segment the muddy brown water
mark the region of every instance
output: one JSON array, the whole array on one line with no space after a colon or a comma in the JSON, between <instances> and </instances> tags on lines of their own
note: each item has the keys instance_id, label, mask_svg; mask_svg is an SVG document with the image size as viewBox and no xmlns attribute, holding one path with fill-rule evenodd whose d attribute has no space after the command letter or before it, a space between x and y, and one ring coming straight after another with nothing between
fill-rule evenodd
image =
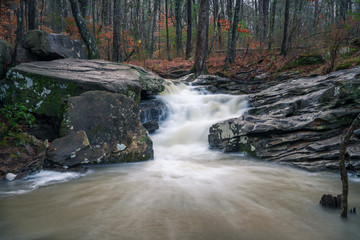
<instances>
[{"instance_id":1,"label":"muddy brown water","mask_svg":"<svg viewBox=\"0 0 360 240\"><path fill-rule=\"evenodd\" d=\"M207 128L214 122L241 115L246 106L246 102L243 97L220 95L205 95L184 86L167 88L167 93L160 97L168 104L169 116L160 129L152 138L154 142L155 160L140 163L91 166L89 172L85 174L44 171L24 180L0 184L0 239L160 239L215 239L285 239L360 239L360 215L349 215L348 219L340 219L340 210L326 209L319 206L319 201L323 193L337 194L341 192L340 176L336 173L327 172L311 173L301 170L256 160L241 154L225 154L207 149ZM360 178L350 177L349 205L360 207Z\"/></svg>"}]
</instances>

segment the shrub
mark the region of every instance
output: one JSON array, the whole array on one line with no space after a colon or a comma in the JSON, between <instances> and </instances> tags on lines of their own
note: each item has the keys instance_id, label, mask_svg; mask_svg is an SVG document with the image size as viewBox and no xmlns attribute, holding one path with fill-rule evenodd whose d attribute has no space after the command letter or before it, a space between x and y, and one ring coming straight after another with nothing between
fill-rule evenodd
<instances>
[{"instance_id":1,"label":"shrub","mask_svg":"<svg viewBox=\"0 0 360 240\"><path fill-rule=\"evenodd\" d=\"M0 109L0 145L5 145L10 142L15 142L16 145L21 139L21 134L25 128L31 127L35 122L35 118L28 110L24 105L20 104L16 104L14 105L6 105Z\"/></svg>"}]
</instances>

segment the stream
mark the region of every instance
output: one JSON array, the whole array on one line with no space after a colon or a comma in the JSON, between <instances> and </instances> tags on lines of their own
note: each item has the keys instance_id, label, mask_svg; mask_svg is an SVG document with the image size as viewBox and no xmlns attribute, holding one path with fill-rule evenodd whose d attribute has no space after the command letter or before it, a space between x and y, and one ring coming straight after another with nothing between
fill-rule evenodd
<instances>
[{"instance_id":1,"label":"stream","mask_svg":"<svg viewBox=\"0 0 360 240\"><path fill-rule=\"evenodd\" d=\"M209 127L214 123L227 119L240 116L246 109L247 103L244 96L237 96L205 93L184 85L169 85L159 98L166 104L168 111L166 120L162 122L158 131L151 136L154 143L155 159L146 162L97 166L90 166L87 173L61 173L50 171L43 171L20 181L0 183L0 240L31 239L146 239L154 240L183 239L199 240L256 239L276 240L286 239L350 239L360 239L360 215L351 215L346 219L340 218L340 209L326 209L318 205L323 193L338 194L342 191L340 177L337 173L325 172L312 173L289 167L257 160L243 154L226 154L208 149L207 135ZM360 212L360 178L349 177L349 207L356 207Z\"/></svg>"}]
</instances>

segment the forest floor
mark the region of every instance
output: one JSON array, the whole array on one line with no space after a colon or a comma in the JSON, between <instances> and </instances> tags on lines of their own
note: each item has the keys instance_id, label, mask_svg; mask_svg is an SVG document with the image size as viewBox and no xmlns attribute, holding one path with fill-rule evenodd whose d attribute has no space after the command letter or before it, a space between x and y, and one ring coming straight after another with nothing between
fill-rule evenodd
<instances>
[{"instance_id":1,"label":"forest floor","mask_svg":"<svg viewBox=\"0 0 360 240\"><path fill-rule=\"evenodd\" d=\"M238 54L235 60L235 63L230 65L228 69L224 69L224 63L225 55L210 56L207 61L207 67L209 74L230 78L237 78L237 75L246 72L251 72L251 76L259 75L263 73L268 73L270 76L270 80L275 78L279 73L291 71L296 72L302 76L306 76L310 74L324 74L323 70L329 60L322 56L327 54L310 54L302 51L294 52L285 57L281 56L278 51L264 51L262 52L251 52L246 55L244 54ZM167 60L155 59L152 60L148 59L140 61L133 59L129 63L143 67L165 78L175 78L178 76L182 75L191 69L194 63L193 59L186 60L182 57L172 59L172 61ZM357 48L348 48L347 52L338 56L333 71L347 69L360 64L360 46Z\"/></svg>"}]
</instances>

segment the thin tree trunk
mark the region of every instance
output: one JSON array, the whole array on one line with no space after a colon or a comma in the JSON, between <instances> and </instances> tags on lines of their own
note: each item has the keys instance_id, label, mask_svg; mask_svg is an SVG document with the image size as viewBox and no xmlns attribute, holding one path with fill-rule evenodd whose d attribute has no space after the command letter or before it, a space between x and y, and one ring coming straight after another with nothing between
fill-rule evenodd
<instances>
[{"instance_id":1,"label":"thin tree trunk","mask_svg":"<svg viewBox=\"0 0 360 240\"><path fill-rule=\"evenodd\" d=\"M114 7L113 26L113 44L112 61L115 62L121 62L122 60L120 43L121 37L121 28L120 30L121 22L121 0L114 0Z\"/></svg>"},{"instance_id":2,"label":"thin tree trunk","mask_svg":"<svg viewBox=\"0 0 360 240\"><path fill-rule=\"evenodd\" d=\"M43 22L43 16L45 5L45 1L47 0L41 0L41 4L40 15L40 30L42 30Z\"/></svg>"},{"instance_id":3,"label":"thin tree trunk","mask_svg":"<svg viewBox=\"0 0 360 240\"><path fill-rule=\"evenodd\" d=\"M95 15L96 11L96 0L92 0L92 14L93 30L92 28L93 32L93 37L95 40L96 42L96 13Z\"/></svg>"},{"instance_id":4,"label":"thin tree trunk","mask_svg":"<svg viewBox=\"0 0 360 240\"><path fill-rule=\"evenodd\" d=\"M225 69L227 68L229 64L234 62L235 61L236 53L236 45L238 33L237 31L238 27L239 17L240 12L241 0L236 0L235 10L234 12L233 19L230 31L231 31L230 38L231 38L230 43L228 47L228 50L227 55L225 61Z\"/></svg>"},{"instance_id":5,"label":"thin tree trunk","mask_svg":"<svg viewBox=\"0 0 360 240\"><path fill-rule=\"evenodd\" d=\"M88 49L88 58L91 59L98 59L101 57L100 56L96 42L88 28L84 20L80 10L78 1L76 0L69 0L69 1L71 5L72 12L75 19L76 24L82 38Z\"/></svg>"},{"instance_id":6,"label":"thin tree trunk","mask_svg":"<svg viewBox=\"0 0 360 240\"><path fill-rule=\"evenodd\" d=\"M268 27L268 18L269 4L269 0L262 0L262 17L263 27L262 36L262 40L265 44L267 35Z\"/></svg>"},{"instance_id":7,"label":"thin tree trunk","mask_svg":"<svg viewBox=\"0 0 360 240\"><path fill-rule=\"evenodd\" d=\"M182 51L182 36L181 21L182 17L181 8L181 0L175 0L175 15L176 33L176 50L177 56L180 56Z\"/></svg>"},{"instance_id":8,"label":"thin tree trunk","mask_svg":"<svg viewBox=\"0 0 360 240\"><path fill-rule=\"evenodd\" d=\"M195 58L194 65L192 71L193 72L198 76L199 75L207 72L206 64L207 50L208 33L209 17L209 6L210 0L200 0L200 5L198 21L197 32L196 48L195 53Z\"/></svg>"},{"instance_id":9,"label":"thin tree trunk","mask_svg":"<svg viewBox=\"0 0 360 240\"><path fill-rule=\"evenodd\" d=\"M153 14L152 19L152 24L151 39L150 48L150 52L149 54L151 59L153 59L153 58L155 43L156 26L157 14L159 6L159 1L161 0L154 0Z\"/></svg>"},{"instance_id":10,"label":"thin tree trunk","mask_svg":"<svg viewBox=\"0 0 360 240\"><path fill-rule=\"evenodd\" d=\"M289 42L288 44L289 38L288 30L289 26L289 12L290 0L286 0L285 5L284 20L284 24L283 39L281 49L281 55L286 56L287 54L288 48Z\"/></svg>"},{"instance_id":11,"label":"thin tree trunk","mask_svg":"<svg viewBox=\"0 0 360 240\"><path fill-rule=\"evenodd\" d=\"M166 25L166 44L167 54L167 58L170 62L171 61L170 52L169 36L168 21L168 0L165 0L165 9Z\"/></svg>"},{"instance_id":12,"label":"thin tree trunk","mask_svg":"<svg viewBox=\"0 0 360 240\"><path fill-rule=\"evenodd\" d=\"M192 35L192 0L187 0L187 34L186 51L186 56L185 58L186 60L190 58L191 53L192 49L191 45Z\"/></svg>"},{"instance_id":13,"label":"thin tree trunk","mask_svg":"<svg viewBox=\"0 0 360 240\"><path fill-rule=\"evenodd\" d=\"M339 164L341 177L342 185L342 189L341 206L342 208L341 217L347 218L348 204L348 176L347 171L345 166L345 162L346 150L349 143L351 137L356 128L360 125L360 114L358 114L358 115L353 121L350 127L346 133L345 134L342 141L340 149Z\"/></svg>"},{"instance_id":14,"label":"thin tree trunk","mask_svg":"<svg viewBox=\"0 0 360 240\"><path fill-rule=\"evenodd\" d=\"M24 0L20 0L19 6L16 12L17 20L16 41L15 39L16 44L15 46L15 50L13 53L12 60L12 64L16 64L17 53L18 47L19 49L22 45L24 38Z\"/></svg>"},{"instance_id":15,"label":"thin tree trunk","mask_svg":"<svg viewBox=\"0 0 360 240\"><path fill-rule=\"evenodd\" d=\"M227 0L227 11L228 19L230 26L228 32L228 40L227 47L228 49L231 48L231 40L232 42L231 33L231 25L233 18L232 20L233 16L232 7L233 1L231 0Z\"/></svg>"},{"instance_id":16,"label":"thin tree trunk","mask_svg":"<svg viewBox=\"0 0 360 240\"><path fill-rule=\"evenodd\" d=\"M31 30L38 29L39 25L38 16L38 0L29 0L28 3L28 11L29 9L28 16L28 22L29 30Z\"/></svg>"},{"instance_id":17,"label":"thin tree trunk","mask_svg":"<svg viewBox=\"0 0 360 240\"><path fill-rule=\"evenodd\" d=\"M273 0L272 5L271 13L271 17L269 33L268 50L270 51L272 47L273 38L274 26L275 22L276 6L276 1L278 0Z\"/></svg>"}]
</instances>

